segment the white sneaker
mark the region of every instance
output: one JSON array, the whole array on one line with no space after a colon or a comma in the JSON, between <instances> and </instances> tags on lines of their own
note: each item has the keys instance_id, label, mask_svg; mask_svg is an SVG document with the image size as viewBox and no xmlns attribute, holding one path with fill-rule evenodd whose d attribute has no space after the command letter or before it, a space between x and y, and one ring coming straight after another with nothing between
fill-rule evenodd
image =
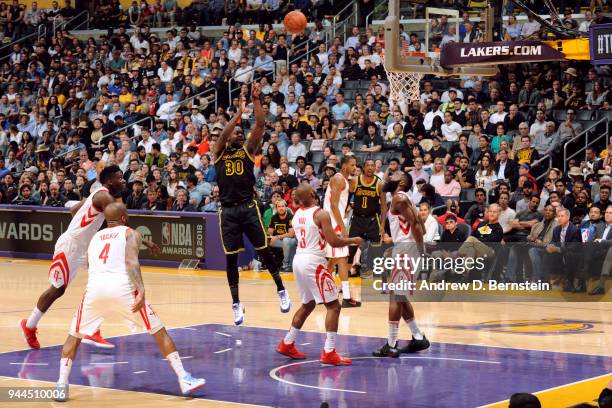
<instances>
[{"instance_id":1,"label":"white sneaker","mask_svg":"<svg viewBox=\"0 0 612 408\"><path fill-rule=\"evenodd\" d=\"M190 373L186 373L184 377L179 380L181 391L183 395L188 395L201 388L205 386L206 382L204 378L194 378Z\"/></svg>"},{"instance_id":2,"label":"white sneaker","mask_svg":"<svg viewBox=\"0 0 612 408\"><path fill-rule=\"evenodd\" d=\"M285 290L280 290L282 291L278 291L278 294L280 302L280 309L282 313L286 313L290 311L291 305L291 301L288 292Z\"/></svg>"},{"instance_id":3,"label":"white sneaker","mask_svg":"<svg viewBox=\"0 0 612 408\"><path fill-rule=\"evenodd\" d=\"M56 392L53 397L53 400L59 402L66 402L68 399L69 388L69 384L63 384L57 383L56 386Z\"/></svg>"},{"instance_id":4,"label":"white sneaker","mask_svg":"<svg viewBox=\"0 0 612 408\"><path fill-rule=\"evenodd\" d=\"M232 308L234 316L234 321L235 325L240 325L243 323L244 319L245 310L244 306L240 303L233 303Z\"/></svg>"}]
</instances>

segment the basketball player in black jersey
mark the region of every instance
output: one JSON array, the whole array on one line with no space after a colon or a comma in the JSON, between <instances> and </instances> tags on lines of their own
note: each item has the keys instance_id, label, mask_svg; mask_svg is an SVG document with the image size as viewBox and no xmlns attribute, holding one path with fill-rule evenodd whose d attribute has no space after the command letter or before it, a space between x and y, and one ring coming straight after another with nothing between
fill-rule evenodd
<instances>
[{"instance_id":1,"label":"basketball player in black jersey","mask_svg":"<svg viewBox=\"0 0 612 408\"><path fill-rule=\"evenodd\" d=\"M386 194L382 193L383 182L375 175L375 164L373 160L369 159L364 162L363 173L357 179L351 190L354 198L353 205L353 213L349 231L349 237L360 237L365 241L362 247L361 264L366 266L367 248L371 245L380 245L384 232L387 208L386 198ZM349 249L349 263L353 263L353 259L358 248L352 245Z\"/></svg>"},{"instance_id":2,"label":"basketball player in black jersey","mask_svg":"<svg viewBox=\"0 0 612 408\"><path fill-rule=\"evenodd\" d=\"M268 241L262 218L259 200L255 196L254 157L262 142L264 131L265 116L260 101L261 89L259 84L254 82L251 89L254 112L256 121L249 138L245 142L244 131L239 125L244 109L245 101L241 101L240 107L223 131L213 149L221 205L219 216L222 242L227 262L227 277L233 302L234 321L236 325L242 324L244 319L244 308L239 298L238 254L244 251L243 233L245 234L260 256L275 281L280 301L281 312L288 313L291 305L288 293L285 289L272 253L268 247Z\"/></svg>"}]
</instances>

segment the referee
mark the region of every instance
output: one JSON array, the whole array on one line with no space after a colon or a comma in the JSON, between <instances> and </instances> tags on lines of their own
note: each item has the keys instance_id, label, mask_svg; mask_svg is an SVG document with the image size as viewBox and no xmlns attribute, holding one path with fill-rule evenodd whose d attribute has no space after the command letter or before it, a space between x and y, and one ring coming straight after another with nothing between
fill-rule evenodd
<instances>
[{"instance_id":1,"label":"referee","mask_svg":"<svg viewBox=\"0 0 612 408\"><path fill-rule=\"evenodd\" d=\"M369 245L380 245L382 237L384 236L384 225L387 210L386 195L382 193L382 182L375 174L375 164L373 160L369 159L365 161L363 168L363 173L358 177L353 189L353 214L349 230L349 237L361 237L364 241L362 248L361 265L367 265L367 249ZM349 263L352 263L357 249L356 245L349 247Z\"/></svg>"},{"instance_id":2,"label":"referee","mask_svg":"<svg viewBox=\"0 0 612 408\"><path fill-rule=\"evenodd\" d=\"M289 312L291 304L288 293L285 289L272 253L268 247L268 240L262 217L259 200L255 197L254 156L260 146L264 132L265 117L260 100L261 90L260 85L254 82L251 91L256 122L246 143L243 129L237 125L241 120L245 101L241 101L240 107L222 132L213 149L215 170L217 174L221 206L219 213L221 236L227 263L227 277L233 301L234 324L239 325L244 321L244 307L239 300L239 291L238 254L244 251L243 233L247 237L258 253L275 281L280 301L280 308L283 313Z\"/></svg>"}]
</instances>

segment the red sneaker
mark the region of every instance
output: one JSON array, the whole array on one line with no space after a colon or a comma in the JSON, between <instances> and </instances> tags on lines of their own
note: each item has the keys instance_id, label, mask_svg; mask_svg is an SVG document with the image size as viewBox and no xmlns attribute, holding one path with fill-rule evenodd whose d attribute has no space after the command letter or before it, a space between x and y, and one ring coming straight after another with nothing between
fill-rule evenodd
<instances>
[{"instance_id":1,"label":"red sneaker","mask_svg":"<svg viewBox=\"0 0 612 408\"><path fill-rule=\"evenodd\" d=\"M31 329L26 326L27 319L22 319L19 323L19 325L22 330L23 335L27 342L30 347L34 349L38 349L40 348L40 344L36 336L37 328Z\"/></svg>"},{"instance_id":2,"label":"red sneaker","mask_svg":"<svg viewBox=\"0 0 612 408\"><path fill-rule=\"evenodd\" d=\"M304 359L306 358L305 354L299 351L295 346L295 342L288 344L285 343L284 340L281 340L276 350L279 353L289 357L293 359Z\"/></svg>"},{"instance_id":3,"label":"red sneaker","mask_svg":"<svg viewBox=\"0 0 612 408\"><path fill-rule=\"evenodd\" d=\"M110 349L115 348L115 345L105 340L101 335L100 331L98 330L91 336L84 336L82 340L83 343L92 345L96 347L101 348Z\"/></svg>"},{"instance_id":4,"label":"red sneaker","mask_svg":"<svg viewBox=\"0 0 612 408\"><path fill-rule=\"evenodd\" d=\"M329 352L325 352L323 349L320 356L320 361L322 364L338 366L341 365L351 365L353 361L349 358L343 357L337 353L335 349Z\"/></svg>"}]
</instances>

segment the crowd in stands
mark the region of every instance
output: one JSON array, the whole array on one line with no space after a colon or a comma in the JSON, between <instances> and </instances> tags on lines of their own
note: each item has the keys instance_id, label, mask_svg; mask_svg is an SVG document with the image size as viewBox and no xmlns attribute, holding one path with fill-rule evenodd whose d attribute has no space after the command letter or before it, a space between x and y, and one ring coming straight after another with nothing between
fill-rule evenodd
<instances>
[{"instance_id":1,"label":"crowd in stands","mask_svg":"<svg viewBox=\"0 0 612 408\"><path fill-rule=\"evenodd\" d=\"M288 35L265 24L248 31L236 22L219 38L205 37L195 25L170 28L160 36L142 21L132 30L123 25L107 34L82 40L64 30L28 45L15 44L0 66L0 204L63 206L66 202L86 196L102 167L116 163L124 172L126 186L123 197L129 209L215 212L220 207L212 147L239 104L246 103L242 126L248 131L253 122L249 84L254 80L262 84L267 133L260 153L256 157L256 190L266 209L265 216L268 225L281 205L290 217L297 206L293 192L298 183L308 182L322 195L343 156L354 154L362 166L365 159L375 160L376 174L383 180L400 168L410 173L415 183L412 195L415 203L425 203L424 220L435 215L442 231L431 231L432 238L457 242L472 236L483 240L531 242L552 240L550 208L568 208L571 223L595 235L597 225L607 222L612 163L612 146L601 141L565 164L564 147L570 141L570 152L582 145L585 127L611 110L610 72L607 66L593 67L586 61L564 61L557 63L501 65L495 78L424 79L419 100L401 104L391 99L383 65L384 37L383 29L353 27L348 38L335 37L326 45L325 27L319 20L302 35ZM461 23L460 41L476 41L470 21ZM422 33L401 33L415 50L422 47ZM523 279L523 271L512 256L511 279ZM524 35L525 25L519 30L511 21L506 32L510 37ZM443 43L450 32L439 26L433 28ZM487 228L496 212L501 229ZM6 24L5 33L15 37L16 25ZM283 248L286 235L279 229L278 245ZM458 233L450 225L456 223L469 225ZM162 11L161 21L174 18ZM487 207L497 203L492 213Z\"/></svg>"}]
</instances>

